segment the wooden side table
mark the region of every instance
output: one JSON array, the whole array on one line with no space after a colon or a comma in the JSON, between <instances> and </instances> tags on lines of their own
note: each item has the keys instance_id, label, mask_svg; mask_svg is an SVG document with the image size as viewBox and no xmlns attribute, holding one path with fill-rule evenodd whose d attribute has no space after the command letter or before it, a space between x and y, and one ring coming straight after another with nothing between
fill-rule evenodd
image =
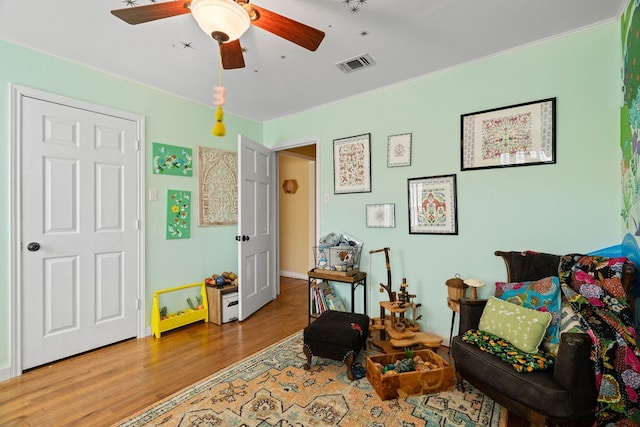
<instances>
[{"instance_id":1,"label":"wooden side table","mask_svg":"<svg viewBox=\"0 0 640 427\"><path fill-rule=\"evenodd\" d=\"M207 299L209 310L209 321L218 325L222 325L222 303L223 295L229 293L238 292L238 288L237 285L225 285L222 287L208 286L206 287L207 293Z\"/></svg>"},{"instance_id":2,"label":"wooden side table","mask_svg":"<svg viewBox=\"0 0 640 427\"><path fill-rule=\"evenodd\" d=\"M328 270L315 269L308 271L308 284L310 292L314 280L322 280L350 284L351 290L350 310L354 314L354 305L355 291L358 286L362 285L363 289L364 315L367 315L367 302L366 281L367 273L360 271L355 272L351 275L341 274ZM312 305L313 301L309 297L308 320L309 324L311 323L311 319L319 316L319 314L315 315L312 315Z\"/></svg>"}]
</instances>

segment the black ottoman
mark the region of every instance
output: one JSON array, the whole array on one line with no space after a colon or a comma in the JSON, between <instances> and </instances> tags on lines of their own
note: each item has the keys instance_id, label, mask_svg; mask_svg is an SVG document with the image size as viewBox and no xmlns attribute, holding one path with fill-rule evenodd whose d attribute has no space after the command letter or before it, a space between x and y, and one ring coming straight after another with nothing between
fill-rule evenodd
<instances>
[{"instance_id":1,"label":"black ottoman","mask_svg":"<svg viewBox=\"0 0 640 427\"><path fill-rule=\"evenodd\" d=\"M312 356L316 356L345 362L347 370L347 375L350 380L354 379L352 368L355 358L361 349L365 346L369 333L369 316L362 314L329 310L324 312L312 323L303 330L303 351L307 358L307 362L303 368L309 371L312 360Z\"/></svg>"}]
</instances>

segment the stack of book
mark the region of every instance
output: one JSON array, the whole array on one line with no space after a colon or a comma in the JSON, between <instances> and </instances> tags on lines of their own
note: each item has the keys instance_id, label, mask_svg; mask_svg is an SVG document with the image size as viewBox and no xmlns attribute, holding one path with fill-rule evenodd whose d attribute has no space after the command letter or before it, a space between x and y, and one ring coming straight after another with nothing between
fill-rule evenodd
<instances>
[{"instance_id":1,"label":"stack of book","mask_svg":"<svg viewBox=\"0 0 640 427\"><path fill-rule=\"evenodd\" d=\"M320 314L328 310L347 311L341 298L333 292L331 285L326 281L322 281L315 284L311 287L312 314Z\"/></svg>"}]
</instances>

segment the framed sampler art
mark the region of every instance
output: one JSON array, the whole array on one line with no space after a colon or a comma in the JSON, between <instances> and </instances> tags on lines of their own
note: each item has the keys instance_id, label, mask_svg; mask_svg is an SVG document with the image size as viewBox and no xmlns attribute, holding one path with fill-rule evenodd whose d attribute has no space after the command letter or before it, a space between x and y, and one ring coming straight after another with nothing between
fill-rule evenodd
<instances>
[{"instance_id":1,"label":"framed sampler art","mask_svg":"<svg viewBox=\"0 0 640 427\"><path fill-rule=\"evenodd\" d=\"M456 175L437 176L408 179L409 230L409 234L445 234L458 235L457 215Z\"/></svg>"},{"instance_id":2,"label":"framed sampler art","mask_svg":"<svg viewBox=\"0 0 640 427\"><path fill-rule=\"evenodd\" d=\"M387 166L390 167L411 166L411 147L412 133L404 133L406 134L393 135L388 137L387 152Z\"/></svg>"},{"instance_id":3,"label":"framed sampler art","mask_svg":"<svg viewBox=\"0 0 640 427\"><path fill-rule=\"evenodd\" d=\"M370 134L366 134L333 140L334 176L334 193L337 194L371 192L371 172L370 149Z\"/></svg>"},{"instance_id":4,"label":"framed sampler art","mask_svg":"<svg viewBox=\"0 0 640 427\"><path fill-rule=\"evenodd\" d=\"M391 203L384 204L366 204L366 227L373 228L391 228L395 227L395 204Z\"/></svg>"},{"instance_id":5,"label":"framed sampler art","mask_svg":"<svg viewBox=\"0 0 640 427\"><path fill-rule=\"evenodd\" d=\"M555 124L556 98L551 98L494 109L461 115L461 170L466 170L549 164L556 163L556 137Z\"/></svg>"}]
</instances>

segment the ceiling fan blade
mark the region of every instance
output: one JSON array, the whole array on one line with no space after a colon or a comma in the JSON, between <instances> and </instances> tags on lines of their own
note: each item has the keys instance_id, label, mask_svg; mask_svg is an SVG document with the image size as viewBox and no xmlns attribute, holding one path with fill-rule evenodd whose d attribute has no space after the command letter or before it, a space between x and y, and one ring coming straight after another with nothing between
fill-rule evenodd
<instances>
[{"instance_id":1,"label":"ceiling fan blade","mask_svg":"<svg viewBox=\"0 0 640 427\"><path fill-rule=\"evenodd\" d=\"M113 15L130 24L133 25L184 14L190 13L190 7L191 1L166 1L168 2L157 3L141 6L124 8L110 11Z\"/></svg>"},{"instance_id":2,"label":"ceiling fan blade","mask_svg":"<svg viewBox=\"0 0 640 427\"><path fill-rule=\"evenodd\" d=\"M250 7L258 12L258 18L251 21L252 24L309 50L314 51L318 48L326 33L268 10L251 4Z\"/></svg>"},{"instance_id":3,"label":"ceiling fan blade","mask_svg":"<svg viewBox=\"0 0 640 427\"><path fill-rule=\"evenodd\" d=\"M231 69L244 68L245 66L242 49L239 39L234 40L220 44L220 52L222 60L222 64L224 69Z\"/></svg>"}]
</instances>

